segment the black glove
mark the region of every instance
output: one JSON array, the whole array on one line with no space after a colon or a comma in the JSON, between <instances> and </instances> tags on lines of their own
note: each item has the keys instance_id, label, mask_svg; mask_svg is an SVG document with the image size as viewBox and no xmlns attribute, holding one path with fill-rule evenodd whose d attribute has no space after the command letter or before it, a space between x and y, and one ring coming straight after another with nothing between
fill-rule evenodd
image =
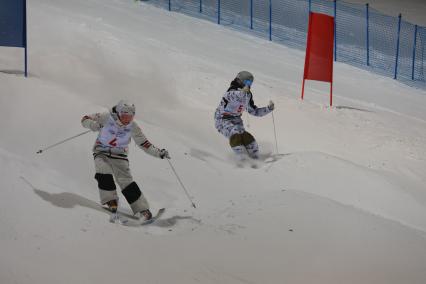
<instances>
[{"instance_id":1,"label":"black glove","mask_svg":"<svg viewBox=\"0 0 426 284\"><path fill-rule=\"evenodd\" d=\"M162 159L166 158L169 159L170 159L170 156L167 150L165 149L161 149L159 153L159 157Z\"/></svg>"}]
</instances>

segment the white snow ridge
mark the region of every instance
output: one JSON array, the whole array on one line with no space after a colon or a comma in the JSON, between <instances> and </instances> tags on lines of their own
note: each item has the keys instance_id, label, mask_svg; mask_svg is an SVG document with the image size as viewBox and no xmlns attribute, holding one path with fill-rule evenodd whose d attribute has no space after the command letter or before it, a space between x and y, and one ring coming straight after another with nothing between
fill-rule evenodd
<instances>
[{"instance_id":1,"label":"white snow ridge","mask_svg":"<svg viewBox=\"0 0 426 284\"><path fill-rule=\"evenodd\" d=\"M22 77L22 49L0 48L0 204L0 284L106 283L228 283L421 284L426 283L426 92L341 63L335 63L333 108L328 108L328 85L307 82L304 101L300 100L304 53L209 22L154 7L146 3L127 0L36 0L28 1L29 78ZM133 144L130 150L130 166L133 175L154 211L165 206L166 211L156 223L138 228L109 223L109 214L100 205L91 149L97 134L91 132L38 154L38 150L84 131L80 123L82 115L106 110L122 99L129 99L136 104L136 120L152 143L169 151L173 165L197 208L193 208L168 163L147 155ZM237 167L227 140L214 127L213 113L231 81L241 69L253 72L255 79L252 89L256 105L265 106L271 98L275 103L274 117L278 144L277 156L272 117L243 116L247 130L255 136L259 144L262 158L273 157L260 162L255 169L249 166ZM130 215L130 209L120 192L120 211Z\"/></svg>"}]
</instances>

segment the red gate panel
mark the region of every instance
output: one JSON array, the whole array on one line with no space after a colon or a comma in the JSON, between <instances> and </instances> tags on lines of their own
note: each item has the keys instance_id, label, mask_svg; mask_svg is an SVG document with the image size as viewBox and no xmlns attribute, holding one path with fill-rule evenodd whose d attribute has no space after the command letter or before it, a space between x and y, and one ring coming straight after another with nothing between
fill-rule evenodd
<instances>
[{"instance_id":1,"label":"red gate panel","mask_svg":"<svg viewBox=\"0 0 426 284\"><path fill-rule=\"evenodd\" d=\"M332 104L332 94L333 72L333 58L334 36L334 18L330 16L318 13L310 13L308 30L308 34L306 51L304 71L302 91L302 100L304 95L304 88L305 80L312 80L328 82L330 83L330 107Z\"/></svg>"}]
</instances>

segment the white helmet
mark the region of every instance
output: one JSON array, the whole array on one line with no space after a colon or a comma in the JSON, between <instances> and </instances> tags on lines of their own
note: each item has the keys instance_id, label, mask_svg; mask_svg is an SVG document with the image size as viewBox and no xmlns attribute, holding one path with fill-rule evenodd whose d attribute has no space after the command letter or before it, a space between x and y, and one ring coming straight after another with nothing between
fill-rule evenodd
<instances>
[{"instance_id":1,"label":"white helmet","mask_svg":"<svg viewBox=\"0 0 426 284\"><path fill-rule=\"evenodd\" d=\"M132 103L126 100L120 100L118 104L116 106L116 111L119 115L122 114L126 114L135 115L135 105Z\"/></svg>"}]
</instances>

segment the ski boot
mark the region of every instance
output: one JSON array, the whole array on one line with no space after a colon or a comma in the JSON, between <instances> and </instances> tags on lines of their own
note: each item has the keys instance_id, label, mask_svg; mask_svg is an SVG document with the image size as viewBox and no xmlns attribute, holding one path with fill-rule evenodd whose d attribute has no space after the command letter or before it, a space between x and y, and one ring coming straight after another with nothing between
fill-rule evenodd
<instances>
[{"instance_id":1,"label":"ski boot","mask_svg":"<svg viewBox=\"0 0 426 284\"><path fill-rule=\"evenodd\" d=\"M109 209L112 213L116 213L117 212L118 204L117 200L111 200L106 203L106 204L108 208L108 211Z\"/></svg>"},{"instance_id":2,"label":"ski boot","mask_svg":"<svg viewBox=\"0 0 426 284\"><path fill-rule=\"evenodd\" d=\"M152 214L149 209L147 209L140 212L141 217L145 220L143 221L147 221L151 219L152 219Z\"/></svg>"}]
</instances>

